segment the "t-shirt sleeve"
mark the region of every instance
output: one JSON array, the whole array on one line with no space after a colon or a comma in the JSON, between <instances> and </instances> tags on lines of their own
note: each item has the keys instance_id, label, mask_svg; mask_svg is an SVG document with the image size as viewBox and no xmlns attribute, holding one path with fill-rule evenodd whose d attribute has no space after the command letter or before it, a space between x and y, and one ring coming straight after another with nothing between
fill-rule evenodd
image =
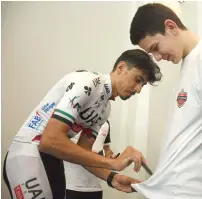
<instances>
[{"instance_id":1,"label":"t-shirt sleeve","mask_svg":"<svg viewBox=\"0 0 202 199\"><path fill-rule=\"evenodd\" d=\"M196 76L195 78L196 84L196 91L200 102L202 102L202 51L199 56L198 58L197 56L197 61L198 63L196 67L196 74L195 72Z\"/></svg>"},{"instance_id":2,"label":"t-shirt sleeve","mask_svg":"<svg viewBox=\"0 0 202 199\"><path fill-rule=\"evenodd\" d=\"M200 100L202 103L202 55L200 58L199 71L199 90L198 91Z\"/></svg>"},{"instance_id":3,"label":"t-shirt sleeve","mask_svg":"<svg viewBox=\"0 0 202 199\"><path fill-rule=\"evenodd\" d=\"M92 80L90 79L88 80L83 81L81 80L73 81L67 85L67 87L66 91L64 95L56 107L52 117L53 118L60 120L60 121L65 123L70 126L73 124L79 115L79 113L83 106L89 103L91 97L95 91Z\"/></svg>"}]
</instances>

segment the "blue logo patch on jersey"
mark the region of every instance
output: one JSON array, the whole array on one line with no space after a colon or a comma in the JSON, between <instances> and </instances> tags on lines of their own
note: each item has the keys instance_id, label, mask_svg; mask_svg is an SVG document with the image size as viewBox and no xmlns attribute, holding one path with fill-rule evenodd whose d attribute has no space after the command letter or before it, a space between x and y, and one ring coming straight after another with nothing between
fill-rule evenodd
<instances>
[{"instance_id":1,"label":"blue logo patch on jersey","mask_svg":"<svg viewBox=\"0 0 202 199\"><path fill-rule=\"evenodd\" d=\"M29 122L28 127L32 128L33 129L37 130L39 126L40 126L43 121L42 117L40 116L38 112L36 112L36 115L32 117L31 121Z\"/></svg>"},{"instance_id":2,"label":"blue logo patch on jersey","mask_svg":"<svg viewBox=\"0 0 202 199\"><path fill-rule=\"evenodd\" d=\"M56 105L56 103L54 102L51 104L48 103L42 107L42 110L46 113L50 110L54 108Z\"/></svg>"}]
</instances>

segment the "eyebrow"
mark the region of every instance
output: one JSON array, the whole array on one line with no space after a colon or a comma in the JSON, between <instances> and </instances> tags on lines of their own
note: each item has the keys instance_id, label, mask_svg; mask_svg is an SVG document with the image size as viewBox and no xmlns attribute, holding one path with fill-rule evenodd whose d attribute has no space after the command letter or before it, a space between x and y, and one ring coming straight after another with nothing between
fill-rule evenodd
<instances>
[{"instance_id":1,"label":"eyebrow","mask_svg":"<svg viewBox=\"0 0 202 199\"><path fill-rule=\"evenodd\" d=\"M153 49L155 44L152 44L149 49L148 52L149 53L151 53L152 49Z\"/></svg>"}]
</instances>

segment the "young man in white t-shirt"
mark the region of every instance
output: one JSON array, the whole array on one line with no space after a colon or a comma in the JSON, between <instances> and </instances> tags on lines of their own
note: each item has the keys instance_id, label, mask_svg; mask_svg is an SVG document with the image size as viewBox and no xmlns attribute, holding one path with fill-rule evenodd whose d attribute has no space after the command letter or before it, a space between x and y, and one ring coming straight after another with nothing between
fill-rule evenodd
<instances>
[{"instance_id":1,"label":"young man in white t-shirt","mask_svg":"<svg viewBox=\"0 0 202 199\"><path fill-rule=\"evenodd\" d=\"M187 29L173 11L169 8L161 4L153 3L139 7L131 23L130 36L131 41L134 45L138 45L150 54L151 52L157 61L164 60L170 61L177 65L182 59L182 63L179 80L175 95L174 109L166 130L162 147L160 158L154 175L148 180L142 183L133 186L137 191L143 194L146 198L153 199L202 199L202 43L197 36Z\"/></svg>"},{"instance_id":2,"label":"young man in white t-shirt","mask_svg":"<svg viewBox=\"0 0 202 199\"><path fill-rule=\"evenodd\" d=\"M80 165L75 164L68 162L65 161L64 163L66 182L66 199L102 199L102 191L101 180L97 177L88 171ZM84 146L87 150L91 150L101 155L103 155L103 149L104 151L104 155L109 158L117 154L113 154L113 153L110 148L110 141L111 143L110 134L110 124L108 120L102 126L98 133L98 135L94 143L90 140L92 140L92 136L88 135L88 139L91 144L88 148L86 148L82 140L82 135L80 140L79 141L80 136L76 137L78 138L72 140L73 142L78 144L80 146Z\"/></svg>"}]
</instances>

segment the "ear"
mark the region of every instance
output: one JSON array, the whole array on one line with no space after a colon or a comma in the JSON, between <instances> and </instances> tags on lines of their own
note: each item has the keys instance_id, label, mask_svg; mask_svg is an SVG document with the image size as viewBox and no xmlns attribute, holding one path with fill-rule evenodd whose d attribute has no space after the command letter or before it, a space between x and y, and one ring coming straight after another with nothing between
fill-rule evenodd
<instances>
[{"instance_id":1,"label":"ear","mask_svg":"<svg viewBox=\"0 0 202 199\"><path fill-rule=\"evenodd\" d=\"M165 27L165 32L169 34L171 33L172 35L177 36L179 32L179 30L178 32L179 28L175 22L169 19L167 19L167 21L166 19L164 23Z\"/></svg>"},{"instance_id":2,"label":"ear","mask_svg":"<svg viewBox=\"0 0 202 199\"><path fill-rule=\"evenodd\" d=\"M120 61L117 66L116 70L118 75L123 73L127 68L127 66L125 62L124 61Z\"/></svg>"}]
</instances>

